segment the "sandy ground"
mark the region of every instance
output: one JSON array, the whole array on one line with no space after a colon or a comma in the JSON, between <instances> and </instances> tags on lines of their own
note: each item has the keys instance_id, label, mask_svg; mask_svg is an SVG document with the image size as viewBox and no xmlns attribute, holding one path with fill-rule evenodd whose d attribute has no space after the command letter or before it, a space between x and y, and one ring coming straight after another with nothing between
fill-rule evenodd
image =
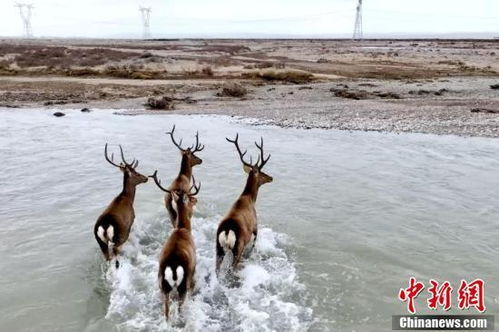
<instances>
[{"instance_id":1,"label":"sandy ground","mask_svg":"<svg viewBox=\"0 0 499 332\"><path fill-rule=\"evenodd\" d=\"M184 40L160 41L58 40L18 41L5 40L0 43L0 107L103 108L118 109L120 114L155 113L173 112L187 114L197 113L230 115L257 118L263 123L306 128L333 128L345 130L357 130L451 134L470 136L499 137L499 90L491 87L499 83L499 40L474 41L400 40L363 41L359 42L331 40ZM270 72L307 73L312 79L300 82L262 79L259 75ZM175 97L173 111L149 110L144 104L149 97L159 98L163 96ZM217 92L228 82L236 82L247 89L248 93L241 97L218 97ZM54 55L54 50L64 53Z\"/></svg>"}]
</instances>

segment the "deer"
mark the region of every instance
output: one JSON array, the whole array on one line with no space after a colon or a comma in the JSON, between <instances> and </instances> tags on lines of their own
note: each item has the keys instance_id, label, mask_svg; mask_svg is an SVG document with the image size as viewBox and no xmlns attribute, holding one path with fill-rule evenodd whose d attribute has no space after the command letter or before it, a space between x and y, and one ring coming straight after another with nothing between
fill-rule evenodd
<instances>
[{"instance_id":1,"label":"deer","mask_svg":"<svg viewBox=\"0 0 499 332\"><path fill-rule=\"evenodd\" d=\"M173 144L180 150L182 158L180 170L178 175L172 182L169 187L164 199L166 208L169 214L173 227L177 227L176 223L177 217L177 212L173 203L171 192L179 191L188 192L191 186L191 180L193 171L193 167L202 163L202 159L195 155L196 152L201 152L205 146L199 143L199 133L197 132L195 137L196 139L195 144L187 148L182 148L182 139L177 143L174 137L175 125L174 125L172 130L166 134L170 135Z\"/></svg>"},{"instance_id":2,"label":"deer","mask_svg":"<svg viewBox=\"0 0 499 332\"><path fill-rule=\"evenodd\" d=\"M165 243L160 254L159 263L158 280L163 299L163 304L165 319L169 320L169 312L170 292L177 290L179 302L179 310L180 310L188 292L191 293L194 288L195 282L194 278L196 265L196 251L194 241L191 232L191 220L193 213L194 207L197 202L196 196L200 190L201 184L197 186L194 177L192 179L192 185L186 192L182 189L173 190L164 188L161 184L161 180L157 178L157 169L151 177L159 188L166 193L170 194L172 198L172 203L175 207L176 215L176 227L171 234Z\"/></svg>"},{"instance_id":3,"label":"deer","mask_svg":"<svg viewBox=\"0 0 499 332\"><path fill-rule=\"evenodd\" d=\"M260 154L256 163L252 164L252 159L250 156L250 162L245 161L244 157L248 151L242 152L238 142L239 134L233 140L226 138L227 141L235 145L239 158L243 165L243 169L247 174L247 180L243 191L239 197L219 224L216 234L216 271L218 275L222 263L225 256L228 252L232 252L233 256L232 267L234 271L237 267L244 253L248 258L255 245L257 236L257 216L255 206L259 189L264 184L272 182L274 178L261 171L270 158L271 154L264 158L263 139L261 137L260 144L254 143L259 150Z\"/></svg>"},{"instance_id":4,"label":"deer","mask_svg":"<svg viewBox=\"0 0 499 332\"><path fill-rule=\"evenodd\" d=\"M123 188L120 194L113 199L113 200L99 217L96 222L94 229L94 235L107 262L116 257L115 267L119 269L119 262L117 258L122 246L128 239L132 225L133 225L135 216L133 204L137 185L148 182L148 177L141 174L136 171L139 161L134 159L130 164L126 161L122 147L119 145L122 163L118 164L113 161L114 153L109 159L108 152L108 144L106 143L104 151L105 159L112 165L120 169L123 173Z\"/></svg>"}]
</instances>

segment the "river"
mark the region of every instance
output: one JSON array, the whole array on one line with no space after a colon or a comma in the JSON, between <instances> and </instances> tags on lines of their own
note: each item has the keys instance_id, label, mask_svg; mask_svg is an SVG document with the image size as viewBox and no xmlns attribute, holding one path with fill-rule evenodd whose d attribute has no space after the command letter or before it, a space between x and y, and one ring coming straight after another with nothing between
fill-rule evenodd
<instances>
[{"instance_id":1,"label":"river","mask_svg":"<svg viewBox=\"0 0 499 332\"><path fill-rule=\"evenodd\" d=\"M77 110L66 110L67 116L55 118L50 110L4 110L0 111L0 153L2 164L0 175L0 324L5 331L152 331L156 330L225 331L378 331L391 329L391 316L406 313L406 305L397 299L399 289L407 286L410 275L422 280L448 280L457 288L460 280L482 278L486 283L486 306L491 314L499 310L498 236L499 204L499 140L411 134L390 134L325 130L306 130L254 125L253 121L227 117L167 115L120 116L107 109L82 114ZM104 262L92 232L97 217L122 187L122 174L104 160L103 152L106 141L115 152L121 143L127 156L140 160L138 171L148 175L156 169L166 184L179 172L180 155L165 133L174 123L185 143L190 144L197 129L206 148L199 155L204 162L193 171L202 185L193 224L198 259L196 292L187 302L183 318L164 323L157 281L157 262L160 249L171 230L163 203L163 195L152 182L138 186L135 203L136 217L129 242L125 245L120 269L116 270ZM258 199L259 236L255 251L238 272L240 284L236 286L219 282L214 273L215 232L218 222L243 189L246 177L234 148L224 139L240 133L240 143L256 156L254 141L263 135L266 149L272 156L264 171L274 177L274 182L261 187ZM428 312L422 297L417 304L420 313ZM455 304L449 313L460 313Z\"/></svg>"}]
</instances>

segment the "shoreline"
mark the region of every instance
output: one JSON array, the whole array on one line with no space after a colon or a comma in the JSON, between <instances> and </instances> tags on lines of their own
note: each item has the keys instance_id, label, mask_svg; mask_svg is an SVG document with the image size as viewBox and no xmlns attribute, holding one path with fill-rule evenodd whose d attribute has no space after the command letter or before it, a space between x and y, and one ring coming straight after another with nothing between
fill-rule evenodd
<instances>
[{"instance_id":1,"label":"shoreline","mask_svg":"<svg viewBox=\"0 0 499 332\"><path fill-rule=\"evenodd\" d=\"M173 110L150 110L144 104L148 97L118 98L112 100L102 99L85 102L53 103L48 104L46 99L14 106L31 108L70 109L92 108L122 110L129 115L142 113L157 114L209 114L235 116L258 119L265 123L269 123L283 127L332 129L403 133L415 133L499 138L499 113L475 112L471 109L499 110L499 93L487 87L499 80L493 77L457 77L427 82L419 81L408 84L402 84L398 81L360 80L340 80L309 84L287 85L277 84L249 87L247 95L242 98L222 97L215 96L218 90L212 83L189 81L175 82L174 86L179 86L175 93L178 98L191 98L192 103L178 102ZM400 99L383 98L369 95L367 99L358 100L338 97L330 90L343 89L348 85L347 91L365 91L369 93L379 90L388 91ZM106 85L100 80L97 82L79 83L92 86L101 91L108 89L125 90L129 89L140 90L146 94L152 89L157 88L165 89L165 86L147 85ZM423 95L410 93L415 91L425 91ZM37 84L47 84L46 80L40 79ZM434 95L443 89L446 91L438 95ZM64 79L59 84L68 84ZM5 82L5 78L0 78L0 82Z\"/></svg>"},{"instance_id":2,"label":"shoreline","mask_svg":"<svg viewBox=\"0 0 499 332\"><path fill-rule=\"evenodd\" d=\"M499 138L499 90L496 86L499 82L499 55L495 54L499 40L367 40L360 42L345 40L150 40L24 40L0 40L0 107L37 108L96 108L125 110L130 114L138 113L213 114L252 118L284 127L333 129L404 133L418 133ZM150 110L145 105L149 99L168 98L166 110ZM239 95L225 96L219 92L227 85L236 85L245 91Z\"/></svg>"}]
</instances>

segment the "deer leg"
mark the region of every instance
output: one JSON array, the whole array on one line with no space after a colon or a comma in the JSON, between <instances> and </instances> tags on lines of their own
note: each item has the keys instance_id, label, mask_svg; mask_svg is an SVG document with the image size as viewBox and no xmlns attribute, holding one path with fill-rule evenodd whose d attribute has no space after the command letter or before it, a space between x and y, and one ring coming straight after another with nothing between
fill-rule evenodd
<instances>
[{"instance_id":1,"label":"deer leg","mask_svg":"<svg viewBox=\"0 0 499 332\"><path fill-rule=\"evenodd\" d=\"M104 257L106 260L107 261L111 260L111 256L110 258L108 247L107 244L102 241L99 239L97 239L97 241Z\"/></svg>"},{"instance_id":2,"label":"deer leg","mask_svg":"<svg viewBox=\"0 0 499 332\"><path fill-rule=\"evenodd\" d=\"M251 250L253 250L256 244L258 231L256 229L253 233L254 237L252 246Z\"/></svg>"},{"instance_id":3,"label":"deer leg","mask_svg":"<svg viewBox=\"0 0 499 332\"><path fill-rule=\"evenodd\" d=\"M175 210L172 205L172 198L171 194L167 193L165 197L165 205L167 210L173 227L176 228L177 226L177 214Z\"/></svg>"},{"instance_id":4,"label":"deer leg","mask_svg":"<svg viewBox=\"0 0 499 332\"><path fill-rule=\"evenodd\" d=\"M224 258L224 251L220 244L217 241L216 252L216 270L217 276Z\"/></svg>"},{"instance_id":5,"label":"deer leg","mask_svg":"<svg viewBox=\"0 0 499 332\"><path fill-rule=\"evenodd\" d=\"M255 247L257 236L257 231L255 230L252 234L252 239L251 247L245 250L245 254L244 256L245 258L249 258Z\"/></svg>"},{"instance_id":6,"label":"deer leg","mask_svg":"<svg viewBox=\"0 0 499 332\"><path fill-rule=\"evenodd\" d=\"M165 319L168 320L169 320L169 294L163 294L163 304Z\"/></svg>"},{"instance_id":7,"label":"deer leg","mask_svg":"<svg viewBox=\"0 0 499 332\"><path fill-rule=\"evenodd\" d=\"M119 255L120 248L116 246L114 246L112 252L113 250L113 255L115 259L115 265L116 269L118 269L120 265L118 258L118 253Z\"/></svg>"},{"instance_id":8,"label":"deer leg","mask_svg":"<svg viewBox=\"0 0 499 332\"><path fill-rule=\"evenodd\" d=\"M179 314L182 314L183 305L185 301L188 289L188 285L189 281L187 280L183 281L178 287L178 297L179 295L178 304L178 310Z\"/></svg>"},{"instance_id":9,"label":"deer leg","mask_svg":"<svg viewBox=\"0 0 499 332\"><path fill-rule=\"evenodd\" d=\"M191 294L192 294L196 285L195 278L195 267L194 267L191 277L189 279L189 284L188 289L190 290Z\"/></svg>"},{"instance_id":10,"label":"deer leg","mask_svg":"<svg viewBox=\"0 0 499 332\"><path fill-rule=\"evenodd\" d=\"M244 251L244 247L242 244L242 242L240 242L238 246L233 249L233 260L232 265L234 271L238 265L242 255Z\"/></svg>"}]
</instances>

